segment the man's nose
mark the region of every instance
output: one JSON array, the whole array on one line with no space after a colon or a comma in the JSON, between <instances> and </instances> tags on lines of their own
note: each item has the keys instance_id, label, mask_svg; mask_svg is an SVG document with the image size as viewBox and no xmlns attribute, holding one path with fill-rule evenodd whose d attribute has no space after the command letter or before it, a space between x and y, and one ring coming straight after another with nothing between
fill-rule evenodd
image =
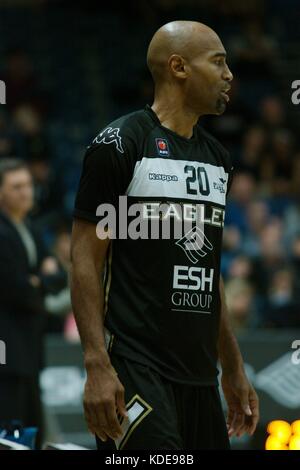
<instances>
[{"instance_id":1,"label":"man's nose","mask_svg":"<svg viewBox=\"0 0 300 470\"><path fill-rule=\"evenodd\" d=\"M223 79L229 82L231 82L233 78L233 74L232 73L226 63L226 67L223 74Z\"/></svg>"}]
</instances>

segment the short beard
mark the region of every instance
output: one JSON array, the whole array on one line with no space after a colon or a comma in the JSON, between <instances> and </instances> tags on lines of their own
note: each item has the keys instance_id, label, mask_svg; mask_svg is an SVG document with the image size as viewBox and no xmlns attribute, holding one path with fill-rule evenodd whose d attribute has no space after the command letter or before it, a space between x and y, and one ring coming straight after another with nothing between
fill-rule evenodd
<instances>
[{"instance_id":1,"label":"short beard","mask_svg":"<svg viewBox=\"0 0 300 470\"><path fill-rule=\"evenodd\" d=\"M226 103L224 99L220 98L218 98L216 104L216 114L220 115L224 113L226 109Z\"/></svg>"}]
</instances>

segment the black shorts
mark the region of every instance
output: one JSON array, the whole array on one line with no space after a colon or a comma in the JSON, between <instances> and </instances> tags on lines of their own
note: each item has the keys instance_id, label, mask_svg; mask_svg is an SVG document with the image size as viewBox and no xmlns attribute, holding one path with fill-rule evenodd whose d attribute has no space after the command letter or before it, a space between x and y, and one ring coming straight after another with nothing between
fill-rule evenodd
<instances>
[{"instance_id":1,"label":"black shorts","mask_svg":"<svg viewBox=\"0 0 300 470\"><path fill-rule=\"evenodd\" d=\"M129 419L123 420L122 425L124 432L120 440L114 441L110 439L104 443L96 437L97 446L98 450L143 450L164 450L229 449L230 447L226 425L217 386L193 386L172 382L146 366L113 354L111 358L111 362L118 374L119 378L125 389L125 398Z\"/></svg>"}]
</instances>

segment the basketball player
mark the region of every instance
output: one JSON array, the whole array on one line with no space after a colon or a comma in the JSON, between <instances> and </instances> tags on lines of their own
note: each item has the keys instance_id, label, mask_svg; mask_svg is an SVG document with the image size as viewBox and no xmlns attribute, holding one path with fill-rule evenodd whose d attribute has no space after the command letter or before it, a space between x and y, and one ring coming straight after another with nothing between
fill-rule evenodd
<instances>
[{"instance_id":1,"label":"basketball player","mask_svg":"<svg viewBox=\"0 0 300 470\"><path fill-rule=\"evenodd\" d=\"M226 53L220 39L212 29L198 22L176 21L164 25L154 34L148 49L147 62L155 84L155 95L153 104L116 120L104 128L87 149L75 204L72 240L72 301L83 349L87 377L84 396L85 415L90 431L96 434L99 449L229 449L229 437L254 433L258 420L258 398L245 374L242 357L229 325L220 270L220 263L225 204L232 178L232 164L228 153L217 140L201 127L201 116L209 114L221 115L226 108L232 75L226 63ZM160 223L177 219L194 220L192 228L180 238L108 237L101 240L96 233L96 225L101 219L97 207L105 202L118 209L119 196L125 196L129 210L135 202L143 205L143 217L150 221L156 218ZM228 409L227 424L223 415L218 388L218 359L222 369L222 386Z\"/></svg>"}]
</instances>

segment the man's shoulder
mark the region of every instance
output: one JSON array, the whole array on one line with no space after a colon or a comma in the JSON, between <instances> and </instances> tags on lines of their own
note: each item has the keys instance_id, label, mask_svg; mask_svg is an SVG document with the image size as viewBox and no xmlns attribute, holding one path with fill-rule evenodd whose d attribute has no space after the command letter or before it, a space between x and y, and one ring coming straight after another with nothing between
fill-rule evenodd
<instances>
[{"instance_id":1,"label":"man's shoulder","mask_svg":"<svg viewBox=\"0 0 300 470\"><path fill-rule=\"evenodd\" d=\"M13 227L11 223L7 217L0 211L0 240L2 244L6 241L7 242L12 243L14 239L13 235L12 237Z\"/></svg>"},{"instance_id":2,"label":"man's shoulder","mask_svg":"<svg viewBox=\"0 0 300 470\"><path fill-rule=\"evenodd\" d=\"M143 108L117 118L108 124L100 130L97 136L93 139L92 144L87 148L93 148L103 143L104 144L114 143L117 149L120 153L124 153L126 149L130 149L138 147L139 143L144 139L145 135L155 126Z\"/></svg>"}]
</instances>

